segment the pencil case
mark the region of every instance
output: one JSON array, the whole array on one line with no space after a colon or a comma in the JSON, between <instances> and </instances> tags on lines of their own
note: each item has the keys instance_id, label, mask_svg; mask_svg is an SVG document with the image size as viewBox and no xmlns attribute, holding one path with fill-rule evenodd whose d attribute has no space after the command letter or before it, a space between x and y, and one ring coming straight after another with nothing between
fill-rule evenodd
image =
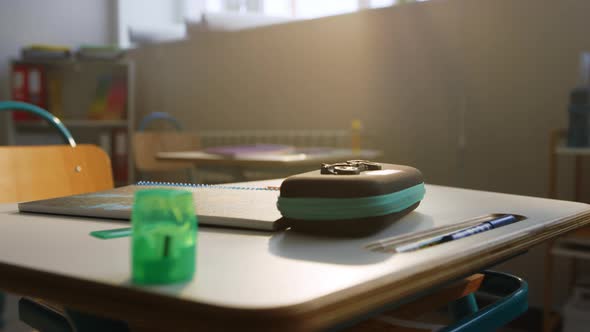
<instances>
[{"instance_id":1,"label":"pencil case","mask_svg":"<svg viewBox=\"0 0 590 332\"><path fill-rule=\"evenodd\" d=\"M415 168L407 166L372 162L359 160L352 160L344 163L330 164L323 164L320 170L299 174L286 178L281 185L277 206L283 217L281 221L282 226L300 232L327 235L344 236L365 236L380 230L417 208L425 193L424 181L421 172Z\"/></svg>"}]
</instances>

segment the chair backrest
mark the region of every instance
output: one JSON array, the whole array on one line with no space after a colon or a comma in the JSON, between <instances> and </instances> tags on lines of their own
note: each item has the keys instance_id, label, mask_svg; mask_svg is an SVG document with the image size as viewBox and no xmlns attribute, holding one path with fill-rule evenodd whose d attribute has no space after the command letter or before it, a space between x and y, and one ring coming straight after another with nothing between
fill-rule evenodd
<instances>
[{"instance_id":1,"label":"chair backrest","mask_svg":"<svg viewBox=\"0 0 590 332\"><path fill-rule=\"evenodd\" d=\"M178 120L169 114L165 112L152 112L143 118L140 123L138 127L138 131L143 131L147 129L151 124L158 121L162 122L166 122L174 127L178 131L182 130L182 126Z\"/></svg>"},{"instance_id":2,"label":"chair backrest","mask_svg":"<svg viewBox=\"0 0 590 332\"><path fill-rule=\"evenodd\" d=\"M28 201L104 190L112 188L113 182L110 159L106 153L98 147L93 145L79 145L75 147L64 145L52 145L50 146L6 146L0 147L0 203Z\"/></svg>"},{"instance_id":3,"label":"chair backrest","mask_svg":"<svg viewBox=\"0 0 590 332\"><path fill-rule=\"evenodd\" d=\"M171 171L185 169L192 167L191 162L174 162L157 160L155 155L159 152L196 150L200 147L200 140L197 134L181 132L157 131L147 131L143 132L136 132L133 136L133 151L136 168L140 171Z\"/></svg>"}]
</instances>

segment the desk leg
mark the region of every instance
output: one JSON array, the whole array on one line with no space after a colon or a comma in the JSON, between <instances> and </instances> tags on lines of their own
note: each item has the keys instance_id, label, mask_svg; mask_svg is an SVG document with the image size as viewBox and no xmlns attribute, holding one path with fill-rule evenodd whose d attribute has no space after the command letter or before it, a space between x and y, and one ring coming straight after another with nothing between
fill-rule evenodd
<instances>
[{"instance_id":1,"label":"desk leg","mask_svg":"<svg viewBox=\"0 0 590 332\"><path fill-rule=\"evenodd\" d=\"M1 292L0 293L0 327L1 329L4 325L4 320L5 302L5 294Z\"/></svg>"},{"instance_id":2,"label":"desk leg","mask_svg":"<svg viewBox=\"0 0 590 332\"><path fill-rule=\"evenodd\" d=\"M557 196L557 174L556 176L557 168L557 160L553 147L551 147L549 157L549 198L551 198L555 199Z\"/></svg>"},{"instance_id":3,"label":"desk leg","mask_svg":"<svg viewBox=\"0 0 590 332\"><path fill-rule=\"evenodd\" d=\"M579 156L575 156L575 175L574 179L575 183L574 182L575 190L574 201L581 202L583 186L582 187L583 176L582 178L583 162L583 157Z\"/></svg>"},{"instance_id":4,"label":"desk leg","mask_svg":"<svg viewBox=\"0 0 590 332\"><path fill-rule=\"evenodd\" d=\"M554 319L552 309L553 297L552 290L553 280L553 257L551 253L552 248L554 244L554 239L548 242L545 255L544 272L545 276L544 285L544 297L543 320L543 332L553 332Z\"/></svg>"},{"instance_id":5,"label":"desk leg","mask_svg":"<svg viewBox=\"0 0 590 332\"><path fill-rule=\"evenodd\" d=\"M559 142L560 134L556 132L552 132L550 136L549 149L549 198L557 198L557 174L558 160L556 152L556 148Z\"/></svg>"},{"instance_id":6,"label":"desk leg","mask_svg":"<svg viewBox=\"0 0 590 332\"><path fill-rule=\"evenodd\" d=\"M576 284L577 278L577 270L578 262L576 258L572 256L571 261L571 265L570 274L571 272L569 283L569 289L570 293L571 293Z\"/></svg>"}]
</instances>

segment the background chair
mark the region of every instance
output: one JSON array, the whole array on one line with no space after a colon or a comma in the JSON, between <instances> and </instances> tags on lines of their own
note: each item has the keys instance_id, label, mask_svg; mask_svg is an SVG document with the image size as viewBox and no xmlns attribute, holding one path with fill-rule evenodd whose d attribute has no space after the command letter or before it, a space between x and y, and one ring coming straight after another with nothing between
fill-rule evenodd
<instances>
[{"instance_id":1,"label":"background chair","mask_svg":"<svg viewBox=\"0 0 590 332\"><path fill-rule=\"evenodd\" d=\"M71 134L58 118L37 106L21 102L5 101L0 101L0 111L22 110L34 113L47 121L59 131L67 145L39 146L5 146L0 148L0 203L28 201L105 190L113 188L113 180L110 159L106 153L98 147L93 145L77 145ZM72 331L66 318L59 312L30 299L22 299L20 304L19 315L28 319L26 322L38 330L67 331ZM3 308L3 294L0 293L0 309ZM2 315L0 311L0 322Z\"/></svg>"},{"instance_id":2,"label":"background chair","mask_svg":"<svg viewBox=\"0 0 590 332\"><path fill-rule=\"evenodd\" d=\"M200 140L197 134L181 132L182 127L178 121L167 113L157 112L149 115L142 119L139 128L140 131L135 133L132 140L135 165L141 179L149 172L156 172L158 173L180 171L185 171L189 182L194 182L193 167L192 163L188 162L177 162L163 161L156 159L157 152L191 150L197 150L200 146ZM143 131L156 121L163 121L172 125L176 131Z\"/></svg>"}]
</instances>

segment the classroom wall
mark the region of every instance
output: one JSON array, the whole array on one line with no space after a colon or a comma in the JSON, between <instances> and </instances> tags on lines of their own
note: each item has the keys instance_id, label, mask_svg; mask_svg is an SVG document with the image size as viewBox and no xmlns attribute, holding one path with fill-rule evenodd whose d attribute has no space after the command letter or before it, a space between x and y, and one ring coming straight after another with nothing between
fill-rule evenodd
<instances>
[{"instance_id":1,"label":"classroom wall","mask_svg":"<svg viewBox=\"0 0 590 332\"><path fill-rule=\"evenodd\" d=\"M114 7L114 0L86 0L80 1L58 0L47 1L41 0L9 0L0 2L0 99L7 99L10 95L8 83L9 79L9 60L18 57L22 46L36 43L65 45L74 47L83 44L106 44L115 42ZM5 132L5 122L0 121L0 131ZM2 144L6 135L0 135L0 144ZM3 121L4 116L0 116Z\"/></svg>"},{"instance_id":2,"label":"classroom wall","mask_svg":"<svg viewBox=\"0 0 590 332\"><path fill-rule=\"evenodd\" d=\"M138 118L152 111L167 111L179 118L188 129L250 129L347 128L353 118L361 119L367 132L377 138L378 147L385 151L383 161L414 165L422 170L428 182L432 183L544 197L547 191L547 149L549 129L566 126L566 107L569 90L576 84L578 53L590 49L589 0L433 0L431 1L232 33L204 33L189 41L141 47L130 54L137 62L137 99ZM543 285L543 246L502 266L530 281L532 305L540 305ZM565 296L563 284L558 292L558 299Z\"/></svg>"}]
</instances>

